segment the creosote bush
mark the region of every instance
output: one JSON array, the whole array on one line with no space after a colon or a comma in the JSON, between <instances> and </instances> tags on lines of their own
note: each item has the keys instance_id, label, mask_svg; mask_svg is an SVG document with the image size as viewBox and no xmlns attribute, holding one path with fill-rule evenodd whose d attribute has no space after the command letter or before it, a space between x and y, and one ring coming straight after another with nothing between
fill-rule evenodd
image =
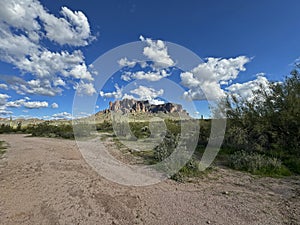
<instances>
[{"instance_id":1,"label":"creosote bush","mask_svg":"<svg viewBox=\"0 0 300 225\"><path fill-rule=\"evenodd\" d=\"M290 174L289 170L283 165L279 159L272 157L268 157L268 156L252 152L253 153L248 153L248 152L241 150L243 151L238 151L229 156L229 166L235 169L249 172L253 174L262 175L280 175L285 176Z\"/></svg>"},{"instance_id":2,"label":"creosote bush","mask_svg":"<svg viewBox=\"0 0 300 225\"><path fill-rule=\"evenodd\" d=\"M159 162L162 161L172 154L172 153L175 149L178 143L178 136L176 136L172 133L168 131L165 137L161 143L157 146L154 149L154 156L155 160Z\"/></svg>"}]
</instances>

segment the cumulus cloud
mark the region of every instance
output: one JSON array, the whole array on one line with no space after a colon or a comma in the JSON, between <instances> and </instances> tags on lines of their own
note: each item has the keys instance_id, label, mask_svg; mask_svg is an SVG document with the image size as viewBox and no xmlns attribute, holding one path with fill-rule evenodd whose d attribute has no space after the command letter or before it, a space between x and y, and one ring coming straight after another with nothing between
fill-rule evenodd
<instances>
[{"instance_id":1,"label":"cumulus cloud","mask_svg":"<svg viewBox=\"0 0 300 225\"><path fill-rule=\"evenodd\" d=\"M78 82L80 83L75 84L74 89L75 89L77 94L82 95L88 95L90 96L96 93L96 91L94 87L93 83L86 83L82 81Z\"/></svg>"},{"instance_id":2,"label":"cumulus cloud","mask_svg":"<svg viewBox=\"0 0 300 225\"><path fill-rule=\"evenodd\" d=\"M143 50L143 53L146 57L152 63L144 62L140 62L136 60L132 59L130 60L125 57L120 59L117 63L122 67L127 67L127 69L131 69L138 64L142 70L146 68L151 69L146 72L143 70L136 71L134 72L130 71L126 71L122 74L121 78L125 81L129 81L133 79L145 80L152 81L157 81L165 77L170 76L168 72L170 68L169 67L175 66L175 63L168 53L168 50L166 45L163 41L159 40L153 40L149 38L145 38L142 36L140 36L140 40L146 44Z\"/></svg>"},{"instance_id":3,"label":"cumulus cloud","mask_svg":"<svg viewBox=\"0 0 300 225\"><path fill-rule=\"evenodd\" d=\"M122 89L117 85L119 84L115 84L115 86L116 90L112 92L106 92L106 93L102 91L100 91L100 95L101 97L110 98L122 98L123 92L122 94Z\"/></svg>"},{"instance_id":4,"label":"cumulus cloud","mask_svg":"<svg viewBox=\"0 0 300 225\"><path fill-rule=\"evenodd\" d=\"M163 78L170 76L170 74L165 70L163 69L159 71L153 71L144 72L146 71L129 72L125 72L125 73L121 75L121 79L122 79L125 81L129 81L133 79L142 80L154 81L158 81L162 79Z\"/></svg>"},{"instance_id":5,"label":"cumulus cloud","mask_svg":"<svg viewBox=\"0 0 300 225\"><path fill-rule=\"evenodd\" d=\"M8 108L17 108L24 107L28 109L34 109L43 108L47 108L48 106L48 102L44 101L30 101L29 102L30 98L26 97L25 98L12 101L7 101L7 98L5 99L4 106ZM1 100L1 95L0 98Z\"/></svg>"},{"instance_id":6,"label":"cumulus cloud","mask_svg":"<svg viewBox=\"0 0 300 225\"><path fill-rule=\"evenodd\" d=\"M23 106L23 104L27 101L24 99L18 99L20 100L10 101L6 103L6 107L17 108L21 108L19 107Z\"/></svg>"},{"instance_id":7,"label":"cumulus cloud","mask_svg":"<svg viewBox=\"0 0 300 225\"><path fill-rule=\"evenodd\" d=\"M47 108L48 106L48 102L44 101L40 102L41 101L32 101L30 102L24 102L23 104L25 108L32 109Z\"/></svg>"},{"instance_id":8,"label":"cumulus cloud","mask_svg":"<svg viewBox=\"0 0 300 225\"><path fill-rule=\"evenodd\" d=\"M152 99L148 100L150 104L155 105L160 105L166 103L162 100L156 99Z\"/></svg>"},{"instance_id":9,"label":"cumulus cloud","mask_svg":"<svg viewBox=\"0 0 300 225\"><path fill-rule=\"evenodd\" d=\"M201 63L190 71L181 73L181 84L189 89L184 93L184 98L192 100L204 100L206 99L211 100L215 100L225 96L225 93L221 87L221 85L227 85L232 82L232 80L236 79L239 73L246 70L244 66L251 60L245 56L238 56L240 57L226 59L216 58L207 58L206 62Z\"/></svg>"},{"instance_id":10,"label":"cumulus cloud","mask_svg":"<svg viewBox=\"0 0 300 225\"><path fill-rule=\"evenodd\" d=\"M63 88L66 84L62 79L58 77L59 78L57 78L53 80L53 84L55 87L59 86L63 86Z\"/></svg>"},{"instance_id":11,"label":"cumulus cloud","mask_svg":"<svg viewBox=\"0 0 300 225\"><path fill-rule=\"evenodd\" d=\"M10 98L10 96L9 95L0 93L0 106L2 106L6 104L8 98Z\"/></svg>"},{"instance_id":12,"label":"cumulus cloud","mask_svg":"<svg viewBox=\"0 0 300 225\"><path fill-rule=\"evenodd\" d=\"M148 100L150 103L151 104L157 105L162 104L165 102L156 98L163 95L164 91L163 89L157 90L154 89L154 88L143 86L142 85L135 89L129 92L136 95L139 96L134 99L141 100Z\"/></svg>"},{"instance_id":13,"label":"cumulus cloud","mask_svg":"<svg viewBox=\"0 0 300 225\"><path fill-rule=\"evenodd\" d=\"M253 91L256 91L262 88L267 92L265 93L270 93L271 91L270 87L270 83L264 75L265 74L259 73L261 74L257 74L257 78L254 80L249 81L244 83L237 83L233 84L226 88L229 92L229 93L233 94L238 97L250 101L254 100L254 96Z\"/></svg>"},{"instance_id":14,"label":"cumulus cloud","mask_svg":"<svg viewBox=\"0 0 300 225\"><path fill-rule=\"evenodd\" d=\"M23 95L28 94L43 95L50 96L54 96L58 94L61 94L62 90L60 87L53 87L51 82L50 80L42 79L35 79L27 81L26 81L19 77L15 76L1 76L0 79L5 81L9 86L12 90L14 90L19 94Z\"/></svg>"},{"instance_id":15,"label":"cumulus cloud","mask_svg":"<svg viewBox=\"0 0 300 225\"><path fill-rule=\"evenodd\" d=\"M52 103L51 106L51 108L55 109L59 107L60 106L56 103Z\"/></svg>"},{"instance_id":16,"label":"cumulus cloud","mask_svg":"<svg viewBox=\"0 0 300 225\"><path fill-rule=\"evenodd\" d=\"M13 114L13 112L8 110L7 109L0 106L0 114L1 116L5 116Z\"/></svg>"},{"instance_id":17,"label":"cumulus cloud","mask_svg":"<svg viewBox=\"0 0 300 225\"><path fill-rule=\"evenodd\" d=\"M20 1L12 0L8 0L0 2L0 10L1 20L14 27L28 32L27 36L32 40L37 41L41 36L40 32L44 32L47 38L61 45L66 44L76 46L85 46L94 38L91 34L89 23L87 17L80 11L72 11L66 7L62 7L60 12L63 17L57 17L50 13L36 0L24 0ZM43 26L45 30L42 30Z\"/></svg>"},{"instance_id":18,"label":"cumulus cloud","mask_svg":"<svg viewBox=\"0 0 300 225\"><path fill-rule=\"evenodd\" d=\"M28 97L24 97L24 98L11 101L8 101L8 99L12 97L8 95L0 93L0 115L5 116L14 113L11 111L7 109L12 108L17 108L24 107L28 109L33 109L44 108L48 107L48 102L44 101L30 101L30 98Z\"/></svg>"},{"instance_id":19,"label":"cumulus cloud","mask_svg":"<svg viewBox=\"0 0 300 225\"><path fill-rule=\"evenodd\" d=\"M58 18L53 15L48 13L44 10L42 10L39 16L44 23L46 35L49 39L58 43L61 45L67 44L77 46L84 46L88 45L89 41L95 38L91 34L89 23L87 17L80 11L72 11L66 7L61 7L61 13L63 17Z\"/></svg>"},{"instance_id":20,"label":"cumulus cloud","mask_svg":"<svg viewBox=\"0 0 300 225\"><path fill-rule=\"evenodd\" d=\"M140 36L140 40L148 45L143 49L143 53L149 60L153 61L154 65L153 63L154 68L159 69L174 66L175 64L175 62L173 61L168 53L168 51L167 47L163 41L162 40L158 40L156 41L149 38L145 38L142 36Z\"/></svg>"},{"instance_id":21,"label":"cumulus cloud","mask_svg":"<svg viewBox=\"0 0 300 225\"><path fill-rule=\"evenodd\" d=\"M5 84L1 83L0 85L0 89L7 90L8 90L8 86Z\"/></svg>"},{"instance_id":22,"label":"cumulus cloud","mask_svg":"<svg viewBox=\"0 0 300 225\"><path fill-rule=\"evenodd\" d=\"M139 96L139 99L144 100L150 100L158 97L163 95L164 91L163 89L157 90L156 90L153 88L147 87L142 85L137 88L133 90L130 91L130 93L134 94Z\"/></svg>"},{"instance_id":23,"label":"cumulus cloud","mask_svg":"<svg viewBox=\"0 0 300 225\"><path fill-rule=\"evenodd\" d=\"M116 83L115 86L116 90L111 92L105 92L101 91L100 94L101 97L107 98L126 99L144 100L148 100L151 104L156 104L156 105L165 103L164 102L164 101L156 99L158 97L163 95L164 91L163 89L157 90L153 88L140 85L138 88L131 90L126 93L123 93L123 88L120 88Z\"/></svg>"},{"instance_id":24,"label":"cumulus cloud","mask_svg":"<svg viewBox=\"0 0 300 225\"><path fill-rule=\"evenodd\" d=\"M35 0L24 0L20 1L12 0L0 1L0 60L13 64L23 72L32 74L38 83L35 84L25 81L13 87L19 93L24 93L45 95L49 95L53 96L61 93L63 91L58 86L65 87L67 80L76 79L93 80L91 73L86 65L84 57L80 50L75 50L72 52L62 50L58 52L50 50L46 48L45 41L51 41L63 46L73 46L78 47L88 45L94 38L91 32L87 17L81 11L72 11L66 7L62 7L59 17L53 15L41 5L39 1Z\"/></svg>"},{"instance_id":25,"label":"cumulus cloud","mask_svg":"<svg viewBox=\"0 0 300 225\"><path fill-rule=\"evenodd\" d=\"M126 93L122 96L122 99L136 99L134 96Z\"/></svg>"},{"instance_id":26,"label":"cumulus cloud","mask_svg":"<svg viewBox=\"0 0 300 225\"><path fill-rule=\"evenodd\" d=\"M66 119L70 120L68 119L73 119L73 117L71 113L66 112L63 112L59 113L53 114L51 119L57 120L60 119Z\"/></svg>"},{"instance_id":27,"label":"cumulus cloud","mask_svg":"<svg viewBox=\"0 0 300 225\"><path fill-rule=\"evenodd\" d=\"M134 67L137 63L137 62L133 60L133 61L128 60L125 56L124 58L121 58L118 62L118 63L120 66L121 67L130 67L130 68Z\"/></svg>"},{"instance_id":28,"label":"cumulus cloud","mask_svg":"<svg viewBox=\"0 0 300 225\"><path fill-rule=\"evenodd\" d=\"M37 52L33 52L29 58L23 58L19 61L16 62L12 62L22 70L30 72L34 74L40 78L45 78L55 80L60 79L53 75L61 74L65 77L69 77L79 79L93 80L91 73L88 71L84 61L84 56L80 50L75 50L74 52L70 53L66 51L56 52L52 52L48 50L44 49Z\"/></svg>"}]
</instances>

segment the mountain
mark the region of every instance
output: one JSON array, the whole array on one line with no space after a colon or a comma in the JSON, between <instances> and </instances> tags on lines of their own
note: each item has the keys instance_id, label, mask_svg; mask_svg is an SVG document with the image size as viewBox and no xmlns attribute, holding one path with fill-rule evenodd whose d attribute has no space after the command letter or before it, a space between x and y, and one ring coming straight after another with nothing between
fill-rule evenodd
<instances>
[{"instance_id":1,"label":"mountain","mask_svg":"<svg viewBox=\"0 0 300 225\"><path fill-rule=\"evenodd\" d=\"M143 101L131 99L125 99L121 100L117 100L114 102L109 102L109 107L106 109L98 112L94 114L94 118L96 123L100 123L104 121L111 121L111 112L115 112L122 115L123 114L127 116L130 121L143 121L148 120L155 117L166 118L170 118L176 120L187 119L191 119L189 114L180 104L170 103L158 104L160 105L151 104L148 100Z\"/></svg>"},{"instance_id":2,"label":"mountain","mask_svg":"<svg viewBox=\"0 0 300 225\"><path fill-rule=\"evenodd\" d=\"M164 114L173 113L178 113L183 114L187 116L189 115L187 111L183 109L182 105L173 103L167 103L156 105L152 104L151 105L149 101L142 101L131 99L124 99L122 100L118 100L114 102L109 102L109 109L105 111L107 111L120 112L125 114L128 113L136 114L139 113L148 113L152 114L159 113L166 113Z\"/></svg>"}]
</instances>

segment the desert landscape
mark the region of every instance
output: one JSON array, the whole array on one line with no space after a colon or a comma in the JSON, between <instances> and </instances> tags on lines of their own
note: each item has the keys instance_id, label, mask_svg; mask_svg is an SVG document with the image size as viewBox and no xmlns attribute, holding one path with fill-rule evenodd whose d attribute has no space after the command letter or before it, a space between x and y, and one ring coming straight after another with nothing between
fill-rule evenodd
<instances>
[{"instance_id":1,"label":"desert landscape","mask_svg":"<svg viewBox=\"0 0 300 225\"><path fill-rule=\"evenodd\" d=\"M229 224L300 224L300 177L277 178L259 177L225 168L216 167L210 172L187 182L181 183L170 180L151 186L141 187L123 186L110 181L100 176L85 162L77 148L75 141L51 138L29 137L23 134L1 134L0 139L8 143L7 151L0 161L0 224L6 225L25 224L102 224ZM116 153L117 149L111 149Z\"/></svg>"},{"instance_id":2,"label":"desert landscape","mask_svg":"<svg viewBox=\"0 0 300 225\"><path fill-rule=\"evenodd\" d=\"M300 225L300 57L299 0L274 1L206 0L170 1L111 0L107 1L0 0L0 225L206 225Z\"/></svg>"}]
</instances>

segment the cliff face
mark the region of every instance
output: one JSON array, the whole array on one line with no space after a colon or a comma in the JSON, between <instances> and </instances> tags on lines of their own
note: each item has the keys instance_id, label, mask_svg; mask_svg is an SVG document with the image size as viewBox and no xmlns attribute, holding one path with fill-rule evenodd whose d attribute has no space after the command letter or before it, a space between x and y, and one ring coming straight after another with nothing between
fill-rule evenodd
<instances>
[{"instance_id":1,"label":"cliff face","mask_svg":"<svg viewBox=\"0 0 300 225\"><path fill-rule=\"evenodd\" d=\"M149 101L139 101L132 99L124 99L122 100L118 100L114 102L110 102L109 105L109 109L110 111L126 113L157 113L161 112L166 113L173 113L175 112L189 114L182 107L180 104L168 103L157 105L150 104Z\"/></svg>"}]
</instances>

